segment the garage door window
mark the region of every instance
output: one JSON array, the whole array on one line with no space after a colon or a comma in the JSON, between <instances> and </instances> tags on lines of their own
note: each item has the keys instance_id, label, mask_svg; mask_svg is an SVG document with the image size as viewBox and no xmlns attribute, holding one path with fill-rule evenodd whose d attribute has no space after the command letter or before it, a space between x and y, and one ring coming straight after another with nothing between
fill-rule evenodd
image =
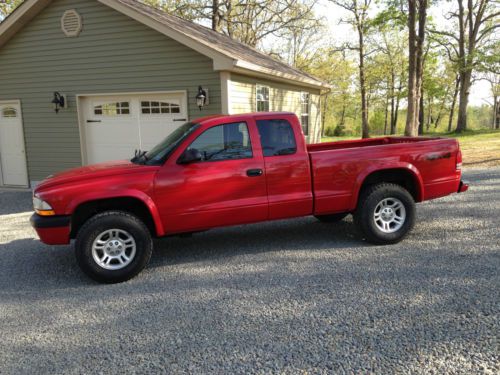
<instances>
[{"instance_id":1,"label":"garage door window","mask_svg":"<svg viewBox=\"0 0 500 375\"><path fill-rule=\"evenodd\" d=\"M114 102L112 103L106 103L94 106L94 114L97 115L109 116L124 115L130 115L130 102Z\"/></svg>"},{"instance_id":2,"label":"garage door window","mask_svg":"<svg viewBox=\"0 0 500 375\"><path fill-rule=\"evenodd\" d=\"M15 108L7 107L2 110L2 116L5 118L13 118L17 117L17 112Z\"/></svg>"},{"instance_id":3,"label":"garage door window","mask_svg":"<svg viewBox=\"0 0 500 375\"><path fill-rule=\"evenodd\" d=\"M175 103L158 101L141 101L141 108L142 114L176 114L180 113L180 105Z\"/></svg>"}]
</instances>

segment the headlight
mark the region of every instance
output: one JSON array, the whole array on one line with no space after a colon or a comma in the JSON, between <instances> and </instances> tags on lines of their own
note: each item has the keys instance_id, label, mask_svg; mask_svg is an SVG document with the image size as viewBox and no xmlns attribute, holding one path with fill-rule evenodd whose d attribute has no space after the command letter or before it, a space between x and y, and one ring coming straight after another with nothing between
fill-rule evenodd
<instances>
[{"instance_id":1,"label":"headlight","mask_svg":"<svg viewBox=\"0 0 500 375\"><path fill-rule=\"evenodd\" d=\"M36 213L42 216L51 216L55 215L55 213L52 208L49 204L38 197L34 195L33 200L33 206Z\"/></svg>"}]
</instances>

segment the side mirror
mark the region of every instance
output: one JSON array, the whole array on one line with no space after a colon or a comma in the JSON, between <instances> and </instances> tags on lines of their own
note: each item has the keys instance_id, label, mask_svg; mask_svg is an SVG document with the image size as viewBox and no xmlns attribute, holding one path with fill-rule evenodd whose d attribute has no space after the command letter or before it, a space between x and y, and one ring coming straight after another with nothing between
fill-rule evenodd
<instances>
[{"instance_id":1,"label":"side mirror","mask_svg":"<svg viewBox=\"0 0 500 375\"><path fill-rule=\"evenodd\" d=\"M178 160L177 164L188 164L202 161L203 160L202 155L199 150L195 149L187 149L181 156Z\"/></svg>"}]
</instances>

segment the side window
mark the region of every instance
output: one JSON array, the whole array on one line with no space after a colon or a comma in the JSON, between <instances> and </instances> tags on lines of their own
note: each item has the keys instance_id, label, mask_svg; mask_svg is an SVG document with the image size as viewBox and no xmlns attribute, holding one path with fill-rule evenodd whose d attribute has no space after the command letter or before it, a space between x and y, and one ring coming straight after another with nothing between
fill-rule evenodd
<instances>
[{"instance_id":1,"label":"side window","mask_svg":"<svg viewBox=\"0 0 500 375\"><path fill-rule=\"evenodd\" d=\"M252 149L247 124L243 122L241 123L235 123L216 126L209 129L204 132L188 147L188 151L195 149L201 152L204 161L215 161L239 159L249 158L253 157Z\"/></svg>"},{"instance_id":2,"label":"side window","mask_svg":"<svg viewBox=\"0 0 500 375\"><path fill-rule=\"evenodd\" d=\"M291 124L286 120L258 120L257 124L264 155L265 157L273 156L288 155L296 153L297 149L295 137Z\"/></svg>"},{"instance_id":3,"label":"side window","mask_svg":"<svg viewBox=\"0 0 500 375\"><path fill-rule=\"evenodd\" d=\"M268 112L270 109L270 88L267 86L257 85L256 88L256 104L257 112Z\"/></svg>"}]
</instances>

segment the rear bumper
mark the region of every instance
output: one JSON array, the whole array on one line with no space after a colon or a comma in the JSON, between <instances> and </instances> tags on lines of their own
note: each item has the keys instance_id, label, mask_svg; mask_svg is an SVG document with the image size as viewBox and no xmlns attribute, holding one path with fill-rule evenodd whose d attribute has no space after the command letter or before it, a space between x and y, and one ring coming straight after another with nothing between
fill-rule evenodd
<instances>
[{"instance_id":1,"label":"rear bumper","mask_svg":"<svg viewBox=\"0 0 500 375\"><path fill-rule=\"evenodd\" d=\"M469 183L461 180L459 184L459 187L457 193L462 193L467 191L469 187Z\"/></svg>"},{"instance_id":2,"label":"rear bumper","mask_svg":"<svg viewBox=\"0 0 500 375\"><path fill-rule=\"evenodd\" d=\"M69 244L70 240L70 223L71 219L70 216L60 216L44 217L37 214L33 214L30 219L31 225L36 231L41 241L46 244L53 245L58 245Z\"/></svg>"}]
</instances>

